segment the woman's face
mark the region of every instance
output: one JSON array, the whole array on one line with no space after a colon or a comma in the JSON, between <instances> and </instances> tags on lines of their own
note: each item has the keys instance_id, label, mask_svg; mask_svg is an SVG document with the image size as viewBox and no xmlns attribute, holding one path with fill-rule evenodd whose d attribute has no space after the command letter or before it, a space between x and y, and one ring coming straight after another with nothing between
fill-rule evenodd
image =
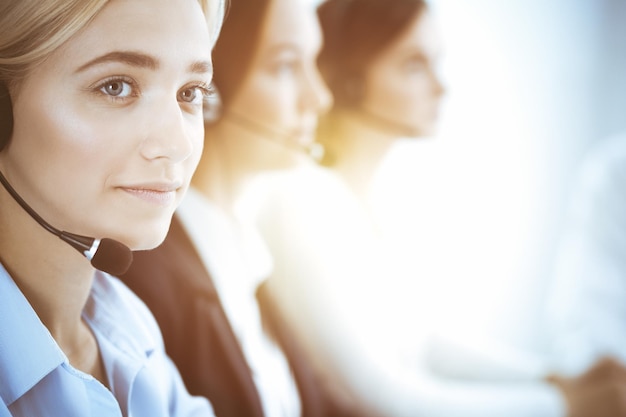
<instances>
[{"instance_id":1,"label":"woman's face","mask_svg":"<svg viewBox=\"0 0 626 417\"><path fill-rule=\"evenodd\" d=\"M291 163L301 150L313 142L319 114L330 106L331 97L318 72L316 61L321 45L321 33L317 19L313 9L300 0L273 0L269 6L257 52L251 64L249 71L225 112L226 117L235 120L244 118L257 128L253 139L246 144L247 150L266 163L268 169L278 168Z\"/></svg>"},{"instance_id":2,"label":"woman's face","mask_svg":"<svg viewBox=\"0 0 626 417\"><path fill-rule=\"evenodd\" d=\"M378 56L366 72L364 86L364 97L360 104L365 112L386 121L412 136L421 136L434 134L441 97L444 91L437 74L436 69L440 55L440 45L438 35L429 14L425 12L418 16L410 26L386 49Z\"/></svg>"},{"instance_id":3,"label":"woman's face","mask_svg":"<svg viewBox=\"0 0 626 417\"><path fill-rule=\"evenodd\" d=\"M133 249L151 248L160 243L167 232L173 212L184 193L200 157L203 141L202 95L212 76L209 30L198 2L189 0L111 0L90 24L50 55L47 60L32 71L16 89L14 97L14 133L8 146L0 154L0 165L5 175L20 194L44 219L57 228L85 235L117 239Z\"/></svg>"}]
</instances>

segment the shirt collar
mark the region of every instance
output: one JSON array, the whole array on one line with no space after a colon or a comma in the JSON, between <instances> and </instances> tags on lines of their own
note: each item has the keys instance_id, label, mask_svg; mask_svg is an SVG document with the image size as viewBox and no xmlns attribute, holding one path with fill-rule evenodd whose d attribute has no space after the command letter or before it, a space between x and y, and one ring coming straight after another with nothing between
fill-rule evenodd
<instances>
[{"instance_id":1,"label":"shirt collar","mask_svg":"<svg viewBox=\"0 0 626 417\"><path fill-rule=\"evenodd\" d=\"M0 397L7 406L17 400L57 367L69 361L21 291L4 267L0 263L0 346L0 373L3 382L0 386ZM90 295L83 311L83 317L93 330L100 344L105 343L123 354L134 367L126 369L128 375L123 379L125 387L118 387L123 391L131 382L133 376L152 353L158 344L153 335L159 332L155 321L145 319L151 316L147 307L138 301L129 308L128 303L137 297L118 280L100 271L96 271ZM109 374L110 381L121 380ZM113 369L107 369L107 373L116 371Z\"/></svg>"},{"instance_id":2,"label":"shirt collar","mask_svg":"<svg viewBox=\"0 0 626 417\"><path fill-rule=\"evenodd\" d=\"M55 341L19 288L1 263L0 266L0 373L4 382L0 385L0 396L7 405L11 404L62 363L67 362L67 358Z\"/></svg>"},{"instance_id":3,"label":"shirt collar","mask_svg":"<svg viewBox=\"0 0 626 417\"><path fill-rule=\"evenodd\" d=\"M83 312L83 317L95 333L97 338L105 340L117 349L125 354L142 363L150 356L158 344L153 335L159 332L155 322L151 328L146 319L151 314L139 300L129 308L128 304L130 299L137 297L116 278L96 269L91 291Z\"/></svg>"}]
</instances>

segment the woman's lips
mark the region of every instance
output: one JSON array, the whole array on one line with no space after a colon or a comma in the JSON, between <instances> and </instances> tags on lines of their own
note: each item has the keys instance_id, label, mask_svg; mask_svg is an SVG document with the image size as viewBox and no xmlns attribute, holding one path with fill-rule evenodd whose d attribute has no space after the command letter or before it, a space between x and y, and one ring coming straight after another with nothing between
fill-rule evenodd
<instances>
[{"instance_id":1,"label":"woman's lips","mask_svg":"<svg viewBox=\"0 0 626 417\"><path fill-rule=\"evenodd\" d=\"M177 191L181 186L177 184L157 184L153 185L127 186L120 188L129 194L149 203L161 206L170 206L175 200Z\"/></svg>"}]
</instances>

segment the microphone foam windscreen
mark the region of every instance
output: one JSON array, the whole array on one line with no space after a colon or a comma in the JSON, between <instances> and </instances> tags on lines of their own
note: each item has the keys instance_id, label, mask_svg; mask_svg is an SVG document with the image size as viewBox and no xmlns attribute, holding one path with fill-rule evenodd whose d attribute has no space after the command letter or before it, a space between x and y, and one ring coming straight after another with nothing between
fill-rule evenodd
<instances>
[{"instance_id":1,"label":"microphone foam windscreen","mask_svg":"<svg viewBox=\"0 0 626 417\"><path fill-rule=\"evenodd\" d=\"M118 276L124 274L130 266L133 258L132 251L125 245L115 240L107 238L103 238L100 242L98 249L91 261L91 264L96 268L111 275Z\"/></svg>"}]
</instances>

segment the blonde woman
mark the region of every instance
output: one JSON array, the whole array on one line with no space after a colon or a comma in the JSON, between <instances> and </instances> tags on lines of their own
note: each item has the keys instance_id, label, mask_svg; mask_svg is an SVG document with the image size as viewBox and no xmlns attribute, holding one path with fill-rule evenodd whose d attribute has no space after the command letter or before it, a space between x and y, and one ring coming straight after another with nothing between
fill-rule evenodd
<instances>
[{"instance_id":1,"label":"blonde woman","mask_svg":"<svg viewBox=\"0 0 626 417\"><path fill-rule=\"evenodd\" d=\"M213 416L208 400L189 396L177 371L165 353L158 326L147 309L120 281L97 268L117 273L124 271L131 258L129 250L153 248L164 239L173 213L186 190L201 154L203 135L202 102L212 76L211 49L219 30L223 6L221 0L99 0L3 0L0 10L0 208L0 416L26 417L50 415L75 416Z\"/></svg>"}]
</instances>

